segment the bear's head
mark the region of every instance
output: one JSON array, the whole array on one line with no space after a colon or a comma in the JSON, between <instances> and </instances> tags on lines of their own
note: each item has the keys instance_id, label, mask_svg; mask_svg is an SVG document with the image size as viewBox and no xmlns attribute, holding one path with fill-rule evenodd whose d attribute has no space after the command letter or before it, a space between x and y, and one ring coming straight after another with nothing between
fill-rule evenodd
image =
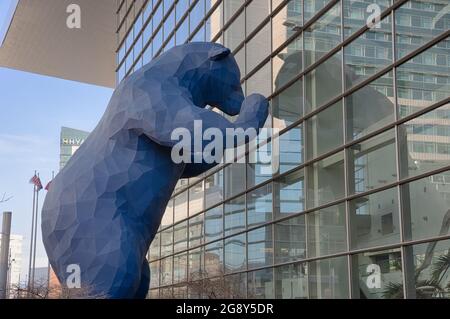
<instances>
[{"instance_id":1,"label":"bear's head","mask_svg":"<svg viewBox=\"0 0 450 319\"><path fill-rule=\"evenodd\" d=\"M233 55L229 49L217 43L203 42L192 42L172 49L174 54L179 54L183 56L183 61L178 69L179 73L178 75L182 77L182 81L189 89L196 105L203 107L209 105L217 108L229 115L235 115L239 113L244 97L240 81L240 73L238 65ZM181 52L176 51L181 50Z\"/></svg>"}]
</instances>

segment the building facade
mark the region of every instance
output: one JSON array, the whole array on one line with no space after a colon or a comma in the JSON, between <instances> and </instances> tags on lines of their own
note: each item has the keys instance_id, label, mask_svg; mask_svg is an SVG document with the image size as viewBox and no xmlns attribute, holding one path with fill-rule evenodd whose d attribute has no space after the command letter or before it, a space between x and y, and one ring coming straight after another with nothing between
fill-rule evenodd
<instances>
[{"instance_id":1,"label":"building facade","mask_svg":"<svg viewBox=\"0 0 450 319\"><path fill-rule=\"evenodd\" d=\"M450 273L447 269L450 255L450 48L450 6L447 0L369 0L363 1L341 0L246 0L117 0L117 82L172 47L191 41L216 41L231 49L241 69L242 83L246 95L256 92L268 96L271 103L271 117L265 126L280 129L279 138L268 141L272 163L226 163L199 177L179 182L148 255L151 271L150 298L246 298L450 298ZM258 154L258 150L249 150L248 156Z\"/></svg>"},{"instance_id":2,"label":"building facade","mask_svg":"<svg viewBox=\"0 0 450 319\"><path fill-rule=\"evenodd\" d=\"M10 290L10 294L12 297L13 290L14 292L21 283L21 277L20 279L22 267L22 248L23 236L11 234L10 236L10 240L9 247L10 245L9 254L9 267L7 277L7 286ZM0 237L0 248L2 244L1 237Z\"/></svg>"},{"instance_id":3,"label":"building facade","mask_svg":"<svg viewBox=\"0 0 450 319\"><path fill-rule=\"evenodd\" d=\"M89 132L71 128L63 127L62 126L60 136L60 169L62 169L66 164L71 157L81 145L85 140L89 134Z\"/></svg>"}]
</instances>

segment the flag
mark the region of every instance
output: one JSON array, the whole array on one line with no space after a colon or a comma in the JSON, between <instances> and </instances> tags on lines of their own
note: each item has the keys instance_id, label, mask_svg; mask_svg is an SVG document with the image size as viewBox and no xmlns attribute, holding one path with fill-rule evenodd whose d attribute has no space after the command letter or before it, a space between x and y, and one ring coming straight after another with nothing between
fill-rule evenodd
<instances>
[{"instance_id":1,"label":"flag","mask_svg":"<svg viewBox=\"0 0 450 319\"><path fill-rule=\"evenodd\" d=\"M52 181L53 180L49 181L47 185L45 186L45 190L48 191L49 191L50 186L52 182Z\"/></svg>"},{"instance_id":2,"label":"flag","mask_svg":"<svg viewBox=\"0 0 450 319\"><path fill-rule=\"evenodd\" d=\"M30 179L29 183L34 184L37 190L38 191L39 191L43 188L40 178L36 175L35 175Z\"/></svg>"}]
</instances>

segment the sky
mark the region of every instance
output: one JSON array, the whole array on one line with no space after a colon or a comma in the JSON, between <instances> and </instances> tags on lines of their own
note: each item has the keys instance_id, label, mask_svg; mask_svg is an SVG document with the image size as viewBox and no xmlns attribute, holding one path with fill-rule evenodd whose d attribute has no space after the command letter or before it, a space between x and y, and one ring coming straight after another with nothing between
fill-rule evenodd
<instances>
[{"instance_id":1,"label":"sky","mask_svg":"<svg viewBox=\"0 0 450 319\"><path fill-rule=\"evenodd\" d=\"M36 169L39 173L44 187L51 178L52 171L58 172L59 164L60 131L62 126L89 131L93 130L103 114L113 91L111 89L28 73L0 67L0 199L4 193L14 198L5 203L0 203L0 212L7 211L13 212L11 233L24 236L23 247L22 278L27 274L31 223L31 218L33 187L29 182ZM39 226L36 266L47 266L47 260L40 234ZM9 1L0 0L0 29L3 24ZM42 190L39 196L40 211L46 191Z\"/></svg>"}]
</instances>

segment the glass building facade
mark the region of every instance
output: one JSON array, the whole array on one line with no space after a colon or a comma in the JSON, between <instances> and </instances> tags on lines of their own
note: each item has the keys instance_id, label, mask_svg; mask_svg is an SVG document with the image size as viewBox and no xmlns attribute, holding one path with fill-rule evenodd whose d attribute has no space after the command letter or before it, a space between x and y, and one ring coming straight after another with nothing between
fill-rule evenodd
<instances>
[{"instance_id":1,"label":"glass building facade","mask_svg":"<svg viewBox=\"0 0 450 319\"><path fill-rule=\"evenodd\" d=\"M447 0L365 0L289 0L117 0L117 82L171 47L191 41L212 41L221 43L231 49L241 69L242 85L247 95L256 92L269 96L272 112L265 126L280 129L279 138L269 142L272 160L270 164L259 162L225 163L198 177L179 181L148 254L151 271L151 298L450 298L450 8ZM247 157L259 153L257 149L248 151ZM381 12L380 19L372 19L377 12Z\"/></svg>"}]
</instances>

